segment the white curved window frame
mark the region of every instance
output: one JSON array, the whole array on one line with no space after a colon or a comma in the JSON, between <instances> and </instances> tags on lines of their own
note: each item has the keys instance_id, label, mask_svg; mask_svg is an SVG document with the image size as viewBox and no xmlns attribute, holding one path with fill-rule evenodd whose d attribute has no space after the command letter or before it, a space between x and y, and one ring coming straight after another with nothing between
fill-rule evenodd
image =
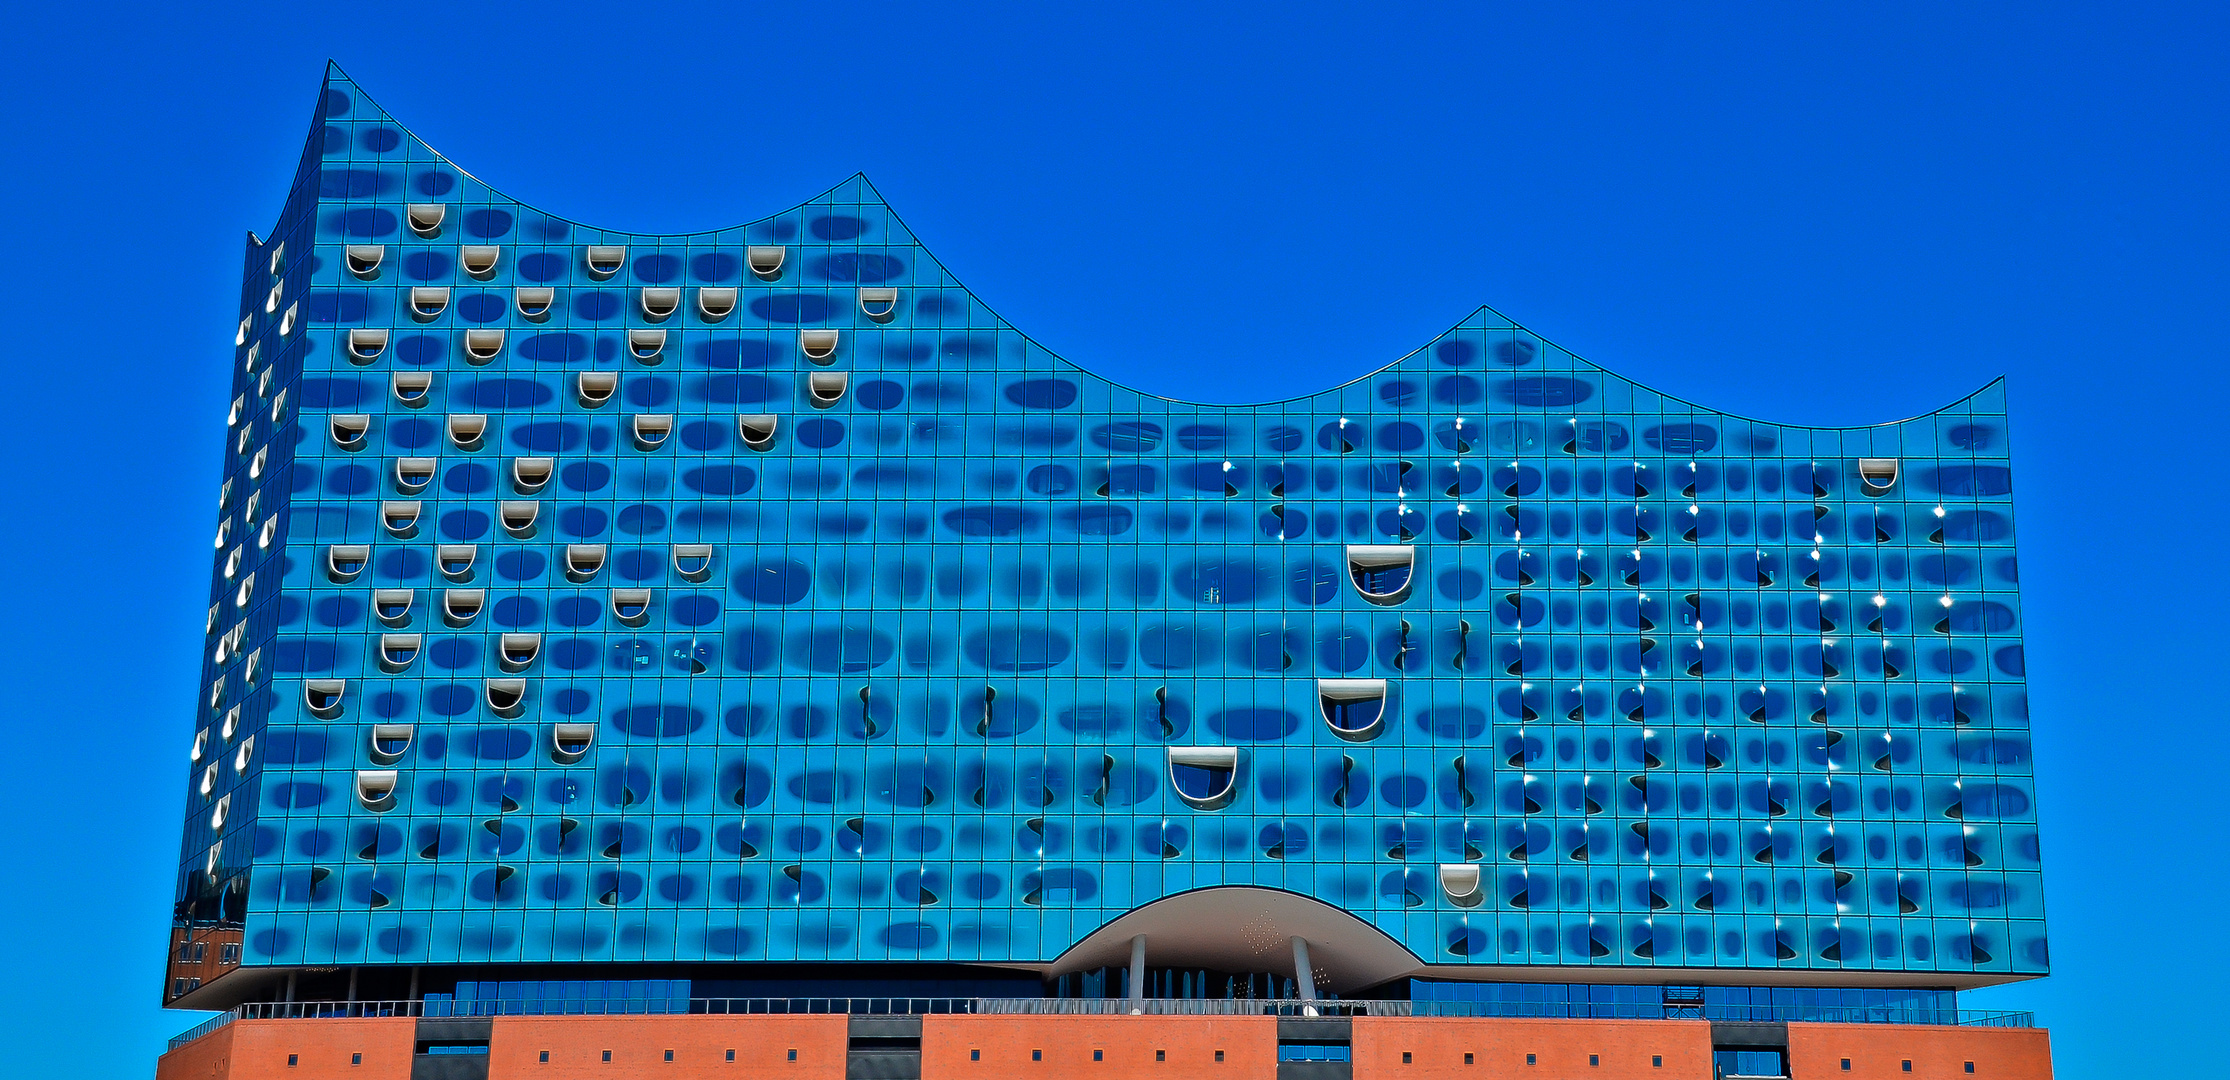
<instances>
[{"instance_id":1,"label":"white curved window frame","mask_svg":"<svg viewBox=\"0 0 2230 1080\"><path fill-rule=\"evenodd\" d=\"M229 815L232 797L229 793L218 799L212 811L210 819L210 829L215 830L221 830Z\"/></svg>"},{"instance_id":2,"label":"white curved window frame","mask_svg":"<svg viewBox=\"0 0 2230 1080\"><path fill-rule=\"evenodd\" d=\"M1858 462L1858 470L1862 483L1862 488L1869 494L1882 494L1891 490L1899 479L1901 468L1900 458L1861 458Z\"/></svg>"},{"instance_id":3,"label":"white curved window frame","mask_svg":"<svg viewBox=\"0 0 2230 1080\"><path fill-rule=\"evenodd\" d=\"M671 436L674 417L670 414L637 414L630 418L630 431L635 447L646 452L655 451L664 446Z\"/></svg>"},{"instance_id":4,"label":"white curved window frame","mask_svg":"<svg viewBox=\"0 0 2230 1080\"><path fill-rule=\"evenodd\" d=\"M607 557L607 546L602 544L569 544L566 549L564 573L568 580L578 583L584 583L593 579L604 567Z\"/></svg>"},{"instance_id":5,"label":"white curved window frame","mask_svg":"<svg viewBox=\"0 0 2230 1080\"><path fill-rule=\"evenodd\" d=\"M646 364L657 363L662 356L668 334L663 328L634 328L627 331L627 338L630 355Z\"/></svg>"},{"instance_id":6,"label":"white curved window frame","mask_svg":"<svg viewBox=\"0 0 2230 1080\"><path fill-rule=\"evenodd\" d=\"M515 538L526 539L535 535L540 506L539 501L523 500L506 500L499 504L499 519L505 531Z\"/></svg>"},{"instance_id":7,"label":"white curved window frame","mask_svg":"<svg viewBox=\"0 0 2230 1080\"><path fill-rule=\"evenodd\" d=\"M643 317L648 321L659 322L671 317L681 306L681 288L669 286L646 286L638 290L638 305Z\"/></svg>"},{"instance_id":8,"label":"white curved window frame","mask_svg":"<svg viewBox=\"0 0 2230 1080\"><path fill-rule=\"evenodd\" d=\"M527 286L514 288L515 306L521 317L533 322L544 322L555 308L555 289L547 286Z\"/></svg>"},{"instance_id":9,"label":"white curved window frame","mask_svg":"<svg viewBox=\"0 0 2230 1080\"><path fill-rule=\"evenodd\" d=\"M372 419L369 414L332 414L329 419L329 433L332 441L337 448L349 452L359 451L367 445Z\"/></svg>"},{"instance_id":10,"label":"white curved window frame","mask_svg":"<svg viewBox=\"0 0 2230 1080\"><path fill-rule=\"evenodd\" d=\"M253 761L256 739L252 735L243 740L233 758L232 765L235 773L245 775Z\"/></svg>"},{"instance_id":11,"label":"white curved window frame","mask_svg":"<svg viewBox=\"0 0 2230 1080\"><path fill-rule=\"evenodd\" d=\"M438 470L438 459L429 457L406 457L396 459L393 478L396 489L403 494L420 494L430 485Z\"/></svg>"},{"instance_id":12,"label":"white curved window frame","mask_svg":"<svg viewBox=\"0 0 2230 1080\"><path fill-rule=\"evenodd\" d=\"M590 278L600 281L609 279L623 268L627 260L628 248L624 245L588 245L584 251L584 266Z\"/></svg>"},{"instance_id":13,"label":"white curved window frame","mask_svg":"<svg viewBox=\"0 0 2230 1080\"><path fill-rule=\"evenodd\" d=\"M449 588L444 590L442 604L444 622L453 628L463 628L469 626L479 617L486 603L486 594L484 589Z\"/></svg>"},{"instance_id":14,"label":"white curved window frame","mask_svg":"<svg viewBox=\"0 0 2230 1080\"><path fill-rule=\"evenodd\" d=\"M416 633L383 633L380 638L377 664L381 670L390 674L405 671L414 663L422 648L423 635Z\"/></svg>"},{"instance_id":15,"label":"white curved window frame","mask_svg":"<svg viewBox=\"0 0 2230 1080\"><path fill-rule=\"evenodd\" d=\"M500 263L501 247L492 245L465 245L460 248L460 265L467 274L479 280L491 279Z\"/></svg>"},{"instance_id":16,"label":"white curved window frame","mask_svg":"<svg viewBox=\"0 0 2230 1080\"><path fill-rule=\"evenodd\" d=\"M192 744L189 757L190 762L198 764L206 754L209 737L209 730L205 728L197 732Z\"/></svg>"},{"instance_id":17,"label":"white curved window frame","mask_svg":"<svg viewBox=\"0 0 2230 1080\"><path fill-rule=\"evenodd\" d=\"M415 725L407 723L383 723L373 725L368 738L367 755L375 764L392 765L398 762L407 754L414 737Z\"/></svg>"},{"instance_id":18,"label":"white curved window frame","mask_svg":"<svg viewBox=\"0 0 2230 1080\"><path fill-rule=\"evenodd\" d=\"M848 387L848 373L841 371L814 371L807 374L807 388L810 401L815 408L828 408L840 403Z\"/></svg>"},{"instance_id":19,"label":"white curved window frame","mask_svg":"<svg viewBox=\"0 0 2230 1080\"><path fill-rule=\"evenodd\" d=\"M483 444L488 428L488 417L483 414L449 414L446 423L447 435L452 444L461 450L469 451L479 449Z\"/></svg>"},{"instance_id":20,"label":"white curved window frame","mask_svg":"<svg viewBox=\"0 0 2230 1080\"><path fill-rule=\"evenodd\" d=\"M359 364L369 364L388 350L388 330L384 328L369 328L364 325L348 331L348 359L354 359Z\"/></svg>"},{"instance_id":21,"label":"white curved window frame","mask_svg":"<svg viewBox=\"0 0 2230 1080\"><path fill-rule=\"evenodd\" d=\"M450 289L445 286L412 286L409 293L409 306L413 318L420 322L429 322L440 317L447 308L450 300Z\"/></svg>"},{"instance_id":22,"label":"white curved window frame","mask_svg":"<svg viewBox=\"0 0 2230 1080\"><path fill-rule=\"evenodd\" d=\"M305 711L314 717L327 720L337 718L345 710L346 692L346 679L312 679L304 681L302 698ZM230 739L228 732L224 737Z\"/></svg>"},{"instance_id":23,"label":"white curved window frame","mask_svg":"<svg viewBox=\"0 0 2230 1080\"><path fill-rule=\"evenodd\" d=\"M779 417L775 414L739 414L737 418L738 435L742 442L753 451L767 451L774 443L779 425Z\"/></svg>"},{"instance_id":24,"label":"white curved window frame","mask_svg":"<svg viewBox=\"0 0 2230 1080\"><path fill-rule=\"evenodd\" d=\"M808 328L799 330L798 340L800 351L810 362L821 365L832 363L840 342L840 331L833 328Z\"/></svg>"},{"instance_id":25,"label":"white curved window frame","mask_svg":"<svg viewBox=\"0 0 2230 1080\"><path fill-rule=\"evenodd\" d=\"M609 607L614 619L623 625L634 627L642 626L648 622L653 606L652 590L647 588L625 588L610 590Z\"/></svg>"},{"instance_id":26,"label":"white curved window frame","mask_svg":"<svg viewBox=\"0 0 2230 1080\"><path fill-rule=\"evenodd\" d=\"M378 621L387 626L399 628L409 625L415 602L415 590L408 588L384 588L373 591L373 612Z\"/></svg>"},{"instance_id":27,"label":"white curved window frame","mask_svg":"<svg viewBox=\"0 0 2230 1080\"><path fill-rule=\"evenodd\" d=\"M530 668L538 656L542 641L542 634L535 632L506 632L500 636L498 654L499 667L506 672L521 672Z\"/></svg>"},{"instance_id":28,"label":"white curved window frame","mask_svg":"<svg viewBox=\"0 0 2230 1080\"><path fill-rule=\"evenodd\" d=\"M386 252L385 245L370 244L366 245L352 244L345 247L344 260L349 273L362 280L377 280Z\"/></svg>"},{"instance_id":29,"label":"white curved window frame","mask_svg":"<svg viewBox=\"0 0 2230 1080\"><path fill-rule=\"evenodd\" d=\"M551 733L550 756L555 763L566 765L576 764L584 759L593 746L596 733L596 725L592 723L564 722L552 725Z\"/></svg>"},{"instance_id":30,"label":"white curved window frame","mask_svg":"<svg viewBox=\"0 0 2230 1080\"><path fill-rule=\"evenodd\" d=\"M399 773L395 770L359 770L355 775L355 793L360 803L365 809L377 812L393 808L396 804L396 792L399 785Z\"/></svg>"},{"instance_id":31,"label":"white curved window frame","mask_svg":"<svg viewBox=\"0 0 2230 1080\"><path fill-rule=\"evenodd\" d=\"M693 583L705 582L712 576L715 553L714 545L708 544L677 544L672 546L672 561L676 575Z\"/></svg>"},{"instance_id":32,"label":"white curved window frame","mask_svg":"<svg viewBox=\"0 0 2230 1080\"><path fill-rule=\"evenodd\" d=\"M422 204L410 204L407 208L407 219L412 232L422 238L433 238L439 235L442 225L446 218L446 205L437 203L426 203Z\"/></svg>"},{"instance_id":33,"label":"white curved window frame","mask_svg":"<svg viewBox=\"0 0 2230 1080\"><path fill-rule=\"evenodd\" d=\"M1229 805L1235 799L1238 767L1238 749L1229 747L1169 747L1167 751L1167 773L1172 792L1187 805L1199 810L1217 810ZM1214 791L1204 795L1189 793L1178 783L1178 767L1199 768L1222 773L1220 786Z\"/></svg>"},{"instance_id":34,"label":"white curved window frame","mask_svg":"<svg viewBox=\"0 0 2230 1080\"><path fill-rule=\"evenodd\" d=\"M738 290L734 287L699 287L697 294L697 306L701 317L707 322L719 322L735 311L738 299Z\"/></svg>"},{"instance_id":35,"label":"white curved window frame","mask_svg":"<svg viewBox=\"0 0 2230 1080\"><path fill-rule=\"evenodd\" d=\"M242 709L240 705L235 705L225 713L220 731L220 737L228 742L239 729ZM345 680L325 680L330 682L345 683Z\"/></svg>"},{"instance_id":36,"label":"white curved window frame","mask_svg":"<svg viewBox=\"0 0 2230 1080\"><path fill-rule=\"evenodd\" d=\"M524 713L527 699L527 680L521 678L504 677L485 679L483 698L491 713L502 718L516 718Z\"/></svg>"},{"instance_id":37,"label":"white curved window frame","mask_svg":"<svg viewBox=\"0 0 2230 1080\"><path fill-rule=\"evenodd\" d=\"M1319 679L1317 683L1319 714L1327 726L1336 737L1353 742L1367 742L1383 733L1388 712L1388 682L1383 679ZM1344 726L1335 719L1350 703L1377 702L1377 713L1367 722L1358 726Z\"/></svg>"},{"instance_id":38,"label":"white curved window frame","mask_svg":"<svg viewBox=\"0 0 2230 1080\"><path fill-rule=\"evenodd\" d=\"M453 582L467 582L473 578L477 555L477 544L443 544L437 546L435 562L437 571L446 579Z\"/></svg>"},{"instance_id":39,"label":"white curved window frame","mask_svg":"<svg viewBox=\"0 0 2230 1080\"><path fill-rule=\"evenodd\" d=\"M586 408L597 408L610 401L619 386L619 373L610 371L584 371L577 374L576 396L579 403Z\"/></svg>"},{"instance_id":40,"label":"white curved window frame","mask_svg":"<svg viewBox=\"0 0 2230 1080\"><path fill-rule=\"evenodd\" d=\"M465 331L463 344L467 360L476 365L485 364L500 356L503 351L506 335L502 328L473 328Z\"/></svg>"},{"instance_id":41,"label":"white curved window frame","mask_svg":"<svg viewBox=\"0 0 2230 1080\"><path fill-rule=\"evenodd\" d=\"M246 395L242 394L234 398L230 406L227 416L227 424L228 428L239 424L246 411Z\"/></svg>"},{"instance_id":42,"label":"white curved window frame","mask_svg":"<svg viewBox=\"0 0 2230 1080\"><path fill-rule=\"evenodd\" d=\"M1442 891L1452 903L1465 907L1476 906L1481 900L1481 866L1474 864L1441 864L1438 868L1439 883Z\"/></svg>"},{"instance_id":43,"label":"white curved window frame","mask_svg":"<svg viewBox=\"0 0 2230 1080\"><path fill-rule=\"evenodd\" d=\"M398 372L391 374L391 394L397 402L407 408L420 408L429 401L433 378L430 372Z\"/></svg>"},{"instance_id":44,"label":"white curved window frame","mask_svg":"<svg viewBox=\"0 0 2230 1080\"><path fill-rule=\"evenodd\" d=\"M879 324L890 322L896 315L900 291L894 287L860 287L858 291L858 305L862 315Z\"/></svg>"},{"instance_id":45,"label":"white curved window frame","mask_svg":"<svg viewBox=\"0 0 2230 1080\"><path fill-rule=\"evenodd\" d=\"M328 579L337 584L347 584L356 580L368 566L371 555L370 545L332 545L328 547L326 561Z\"/></svg>"},{"instance_id":46,"label":"white curved window frame","mask_svg":"<svg viewBox=\"0 0 2230 1080\"><path fill-rule=\"evenodd\" d=\"M522 457L513 460L511 471L514 490L523 495L537 495L546 487L554 473L554 459L547 457Z\"/></svg>"},{"instance_id":47,"label":"white curved window frame","mask_svg":"<svg viewBox=\"0 0 2230 1080\"><path fill-rule=\"evenodd\" d=\"M765 281L776 281L781 277L787 254L786 246L776 245L754 245L746 248L746 262L753 275Z\"/></svg>"},{"instance_id":48,"label":"white curved window frame","mask_svg":"<svg viewBox=\"0 0 2230 1080\"><path fill-rule=\"evenodd\" d=\"M267 294L264 309L265 314L270 314L276 312L279 302L282 298L284 289L284 282L274 284Z\"/></svg>"},{"instance_id":49,"label":"white curved window frame","mask_svg":"<svg viewBox=\"0 0 2230 1080\"><path fill-rule=\"evenodd\" d=\"M1375 605L1388 606L1401 603L1411 595L1418 576L1415 548L1410 545L1346 545L1347 576L1350 584L1362 599ZM1375 592L1365 587L1364 577L1367 573L1391 567L1404 567L1409 573L1396 588Z\"/></svg>"},{"instance_id":50,"label":"white curved window frame","mask_svg":"<svg viewBox=\"0 0 2230 1080\"><path fill-rule=\"evenodd\" d=\"M280 317L278 329L278 334L282 337L289 336L297 324L299 301L289 304Z\"/></svg>"}]
</instances>

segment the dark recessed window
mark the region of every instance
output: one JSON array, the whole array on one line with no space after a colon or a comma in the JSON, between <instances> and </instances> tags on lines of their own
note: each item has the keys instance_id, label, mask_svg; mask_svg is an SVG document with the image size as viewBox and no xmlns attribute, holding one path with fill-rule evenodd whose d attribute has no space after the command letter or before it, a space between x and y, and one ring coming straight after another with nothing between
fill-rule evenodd
<instances>
[{"instance_id":1,"label":"dark recessed window","mask_svg":"<svg viewBox=\"0 0 2230 1080\"><path fill-rule=\"evenodd\" d=\"M970 1054L970 1061L981 1061L981 1053L980 1049L971 1049Z\"/></svg>"},{"instance_id":2,"label":"dark recessed window","mask_svg":"<svg viewBox=\"0 0 2230 1080\"><path fill-rule=\"evenodd\" d=\"M549 1051L547 1050L540 1051L539 1059L540 1063L547 1063L549 1060Z\"/></svg>"},{"instance_id":3,"label":"dark recessed window","mask_svg":"<svg viewBox=\"0 0 2230 1080\"><path fill-rule=\"evenodd\" d=\"M1166 1050L1162 1049L1157 1049L1155 1053L1155 1060L1158 1062L1166 1062Z\"/></svg>"},{"instance_id":4,"label":"dark recessed window","mask_svg":"<svg viewBox=\"0 0 2230 1080\"><path fill-rule=\"evenodd\" d=\"M1529 1052L1526 1056L1526 1065L1531 1066L1536 1064L1536 1055Z\"/></svg>"},{"instance_id":5,"label":"dark recessed window","mask_svg":"<svg viewBox=\"0 0 2230 1080\"><path fill-rule=\"evenodd\" d=\"M1218 1063L1222 1063L1224 1060L1224 1051L1219 1049L1214 1052L1214 1060Z\"/></svg>"},{"instance_id":6,"label":"dark recessed window","mask_svg":"<svg viewBox=\"0 0 2230 1080\"><path fill-rule=\"evenodd\" d=\"M788 1052L787 1060L793 1062L798 1061L798 1051L794 1048L790 1048Z\"/></svg>"},{"instance_id":7,"label":"dark recessed window","mask_svg":"<svg viewBox=\"0 0 2230 1080\"><path fill-rule=\"evenodd\" d=\"M1042 1061L1042 1049L1033 1049L1032 1054L1032 1061Z\"/></svg>"},{"instance_id":8,"label":"dark recessed window","mask_svg":"<svg viewBox=\"0 0 2230 1080\"><path fill-rule=\"evenodd\" d=\"M1463 1058L1463 1063L1468 1066L1474 1064L1474 1053L1466 1052Z\"/></svg>"},{"instance_id":9,"label":"dark recessed window","mask_svg":"<svg viewBox=\"0 0 2230 1080\"><path fill-rule=\"evenodd\" d=\"M289 1054L288 1056L287 1063L288 1067L295 1067L298 1063L298 1054Z\"/></svg>"},{"instance_id":10,"label":"dark recessed window","mask_svg":"<svg viewBox=\"0 0 2230 1080\"><path fill-rule=\"evenodd\" d=\"M1901 1071L1908 1072L1912 1072L1912 1063L1910 1059L1906 1059L1901 1061Z\"/></svg>"},{"instance_id":11,"label":"dark recessed window","mask_svg":"<svg viewBox=\"0 0 2230 1080\"><path fill-rule=\"evenodd\" d=\"M1661 1068L1663 1060L1662 1055L1653 1055L1652 1060L1652 1067L1656 1067ZM1845 1066L1848 1067L1847 1060Z\"/></svg>"},{"instance_id":12,"label":"dark recessed window","mask_svg":"<svg viewBox=\"0 0 2230 1080\"><path fill-rule=\"evenodd\" d=\"M1103 1061L1103 1051L1099 1049L1095 1049L1093 1052L1093 1060L1096 1062Z\"/></svg>"},{"instance_id":13,"label":"dark recessed window","mask_svg":"<svg viewBox=\"0 0 2230 1080\"><path fill-rule=\"evenodd\" d=\"M1975 1073L1975 1064L1971 1061L1966 1061L1964 1064L1964 1072L1970 1074Z\"/></svg>"},{"instance_id":14,"label":"dark recessed window","mask_svg":"<svg viewBox=\"0 0 2230 1080\"><path fill-rule=\"evenodd\" d=\"M361 1066L362 1055L360 1052L352 1053L351 1066Z\"/></svg>"},{"instance_id":15,"label":"dark recessed window","mask_svg":"<svg viewBox=\"0 0 2230 1080\"><path fill-rule=\"evenodd\" d=\"M664 1051L664 1061L671 1062L674 1060L674 1051L670 1049Z\"/></svg>"},{"instance_id":16,"label":"dark recessed window","mask_svg":"<svg viewBox=\"0 0 2230 1080\"><path fill-rule=\"evenodd\" d=\"M1842 1071L1850 1071L1852 1067L1850 1058L1842 1058L1840 1061L1840 1067Z\"/></svg>"},{"instance_id":17,"label":"dark recessed window","mask_svg":"<svg viewBox=\"0 0 2230 1080\"><path fill-rule=\"evenodd\" d=\"M735 1049L727 1049L725 1052L725 1060L732 1063L735 1059Z\"/></svg>"},{"instance_id":18,"label":"dark recessed window","mask_svg":"<svg viewBox=\"0 0 2230 1080\"><path fill-rule=\"evenodd\" d=\"M1402 1054L1402 1064L1412 1064L1412 1053L1408 1051L1404 1051Z\"/></svg>"},{"instance_id":19,"label":"dark recessed window","mask_svg":"<svg viewBox=\"0 0 2230 1080\"><path fill-rule=\"evenodd\" d=\"M1592 1067L1599 1067L1600 1064L1599 1055L1591 1054L1589 1057L1589 1065Z\"/></svg>"},{"instance_id":20,"label":"dark recessed window","mask_svg":"<svg viewBox=\"0 0 2230 1080\"><path fill-rule=\"evenodd\" d=\"M610 1062L612 1058L612 1051L608 1049L602 1051L602 1061L606 1063Z\"/></svg>"}]
</instances>

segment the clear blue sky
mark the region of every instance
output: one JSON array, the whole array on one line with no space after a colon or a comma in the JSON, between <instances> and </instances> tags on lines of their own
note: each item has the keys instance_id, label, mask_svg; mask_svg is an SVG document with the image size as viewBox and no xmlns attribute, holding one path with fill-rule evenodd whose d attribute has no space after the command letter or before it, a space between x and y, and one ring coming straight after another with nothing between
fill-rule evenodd
<instances>
[{"instance_id":1,"label":"clear blue sky","mask_svg":"<svg viewBox=\"0 0 2230 1080\"><path fill-rule=\"evenodd\" d=\"M2218 5L1754 5L1691 17L1653 8L1143 5L930 10L926 5L570 4L554 0L508 13L468 4L28 5L11 16L0 59L4 447L14 480L0 554L19 631L3 654L0 922L10 930L0 1074L146 1078L163 1039L192 1020L156 1009L243 233L273 224L328 56L433 145L509 194L579 220L658 232L726 226L787 207L863 170L946 264L1012 322L1072 360L1134 386L1207 401L1279 398L1347 380L1410 350L1484 302L1585 357L1687 399L1767 419L1837 425L1904 418L2008 375L2055 976L1971 997L1973 1007L2034 1008L2053 1029L2061 1077L2222 1075L2224 865L2225 460L2225 10Z\"/></svg>"}]
</instances>

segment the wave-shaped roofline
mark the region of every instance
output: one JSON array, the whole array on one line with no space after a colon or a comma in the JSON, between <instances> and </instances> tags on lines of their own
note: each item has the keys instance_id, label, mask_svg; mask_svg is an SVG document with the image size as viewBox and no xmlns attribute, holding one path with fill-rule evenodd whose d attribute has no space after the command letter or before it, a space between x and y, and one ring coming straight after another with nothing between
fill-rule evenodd
<instances>
[{"instance_id":1,"label":"wave-shaped roofline","mask_svg":"<svg viewBox=\"0 0 2230 1080\"><path fill-rule=\"evenodd\" d=\"M1008 319L963 283L958 286L1008 330L1075 373L1126 392L1184 406L1209 409L1258 409L1318 398L1371 379L1396 368L1486 315L1556 351L1605 378L1615 379L1691 409L1729 419L1793 430L1822 431L1858 431L1897 426L1954 411L2006 381L2003 374L1937 408L1898 419L1858 425L1814 425L1768 420L1711 407L1662 390L1612 370L1567 349L1484 303L1429 340L1379 367L1318 391L1267 401L1247 403L1212 403L1195 401L1132 387L1085 367L1042 343ZM347 84L353 100L371 106L386 121L442 162L506 200L572 226L608 234L659 239L681 239L739 231L821 203L849 184L858 183L947 277L958 280L861 170L816 195L777 212L724 227L669 233L650 233L606 228L551 212L508 193L474 174L427 141L373 98L333 60L329 58L309 137L312 144L322 136L323 91L332 89L336 81Z\"/></svg>"}]
</instances>

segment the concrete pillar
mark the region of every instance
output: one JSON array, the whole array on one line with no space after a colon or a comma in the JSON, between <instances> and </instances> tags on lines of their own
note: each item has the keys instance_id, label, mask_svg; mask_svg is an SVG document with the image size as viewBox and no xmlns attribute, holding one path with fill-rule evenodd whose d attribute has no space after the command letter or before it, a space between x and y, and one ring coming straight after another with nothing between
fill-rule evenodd
<instances>
[{"instance_id":1,"label":"concrete pillar","mask_svg":"<svg viewBox=\"0 0 2230 1080\"><path fill-rule=\"evenodd\" d=\"M1135 935L1131 942L1131 954L1128 978L1128 986L1131 1015L1142 1015L1147 972L1146 967L1146 935Z\"/></svg>"},{"instance_id":2,"label":"concrete pillar","mask_svg":"<svg viewBox=\"0 0 2230 1080\"><path fill-rule=\"evenodd\" d=\"M1317 1000L1314 984L1313 972L1305 940L1297 935L1290 938L1293 951L1296 986L1300 998L1305 1004ZM1303 1016L1318 1016L1317 1010L1311 1005L1304 1004Z\"/></svg>"},{"instance_id":3,"label":"concrete pillar","mask_svg":"<svg viewBox=\"0 0 2230 1080\"><path fill-rule=\"evenodd\" d=\"M287 975L285 995L285 1002L290 1004L295 1001L297 972L290 970Z\"/></svg>"}]
</instances>

